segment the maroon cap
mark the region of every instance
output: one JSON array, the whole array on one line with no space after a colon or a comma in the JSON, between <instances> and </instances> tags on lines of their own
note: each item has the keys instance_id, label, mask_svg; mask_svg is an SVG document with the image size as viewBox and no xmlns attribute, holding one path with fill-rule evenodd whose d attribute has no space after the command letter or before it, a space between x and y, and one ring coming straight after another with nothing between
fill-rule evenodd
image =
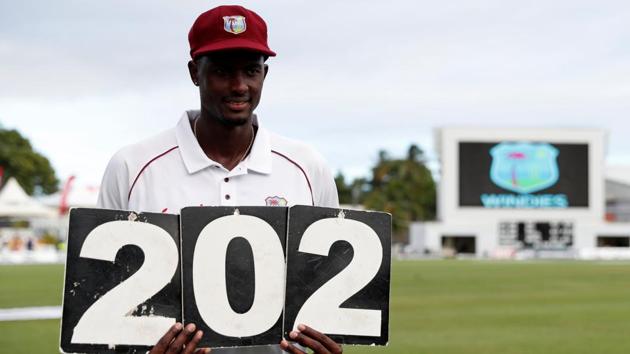
<instances>
[{"instance_id":1,"label":"maroon cap","mask_svg":"<svg viewBox=\"0 0 630 354\"><path fill-rule=\"evenodd\" d=\"M267 40L267 27L263 19L256 13L241 6L231 5L229 6L219 6L201 14L196 20L192 26L188 36L190 47L190 54L193 59L200 55L211 52L232 49L241 49L259 52L268 56L274 56L277 54L268 47Z\"/></svg>"}]
</instances>

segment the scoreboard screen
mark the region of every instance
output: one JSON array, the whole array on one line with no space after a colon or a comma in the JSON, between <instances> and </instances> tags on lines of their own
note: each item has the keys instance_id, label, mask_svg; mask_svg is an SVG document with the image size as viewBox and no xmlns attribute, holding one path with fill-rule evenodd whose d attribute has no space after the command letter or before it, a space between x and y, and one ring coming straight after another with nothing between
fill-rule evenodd
<instances>
[{"instance_id":1,"label":"scoreboard screen","mask_svg":"<svg viewBox=\"0 0 630 354\"><path fill-rule=\"evenodd\" d=\"M497 209L543 209L584 208L589 207L589 145L585 143L579 144L520 141L475 142L460 141L458 146L459 188L459 207L477 207Z\"/></svg>"}]
</instances>

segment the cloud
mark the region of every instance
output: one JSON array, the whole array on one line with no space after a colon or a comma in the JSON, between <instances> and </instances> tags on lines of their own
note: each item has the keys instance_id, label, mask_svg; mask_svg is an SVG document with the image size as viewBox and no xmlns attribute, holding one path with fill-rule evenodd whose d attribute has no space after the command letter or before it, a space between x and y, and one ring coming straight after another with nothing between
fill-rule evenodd
<instances>
[{"instance_id":1,"label":"cloud","mask_svg":"<svg viewBox=\"0 0 630 354\"><path fill-rule=\"evenodd\" d=\"M630 123L626 123L629 110L630 80L630 4L624 1L531 1L456 1L320 2L287 0L270 2L248 1L243 3L259 12L269 23L271 46L279 55L269 61L271 67L258 113L265 125L279 133L312 142L331 162L332 167L352 173L367 172L379 149L384 148L402 154L411 142L419 143L434 160L432 129L443 125L599 127L610 131L609 159L619 161L630 155ZM0 4L0 121L7 126L17 127L33 138L36 147L51 157L60 174L79 173L99 176L113 150L174 125L183 110L198 106L195 90L190 84L186 68L188 57L187 32L196 15L212 5L196 1L127 1L89 2L74 0L52 1L27 1Z\"/></svg>"}]
</instances>

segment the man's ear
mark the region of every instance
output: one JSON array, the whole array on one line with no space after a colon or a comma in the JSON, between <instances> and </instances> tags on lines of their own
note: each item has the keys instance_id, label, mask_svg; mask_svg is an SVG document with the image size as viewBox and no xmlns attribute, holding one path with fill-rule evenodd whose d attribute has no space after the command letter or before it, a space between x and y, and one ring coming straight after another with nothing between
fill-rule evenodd
<instances>
[{"instance_id":1,"label":"man's ear","mask_svg":"<svg viewBox=\"0 0 630 354\"><path fill-rule=\"evenodd\" d=\"M264 77L266 78L269 68L267 64L264 64Z\"/></svg>"},{"instance_id":2,"label":"man's ear","mask_svg":"<svg viewBox=\"0 0 630 354\"><path fill-rule=\"evenodd\" d=\"M190 60L188 63L188 68L190 76L192 81L195 86L198 86L199 84L198 75L197 77L198 69L197 64L194 60Z\"/></svg>"}]
</instances>

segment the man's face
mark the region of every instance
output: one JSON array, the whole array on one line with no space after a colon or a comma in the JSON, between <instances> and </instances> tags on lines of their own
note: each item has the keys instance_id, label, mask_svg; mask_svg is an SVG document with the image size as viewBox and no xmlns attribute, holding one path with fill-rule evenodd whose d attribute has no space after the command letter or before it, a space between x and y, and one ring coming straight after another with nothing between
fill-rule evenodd
<instances>
[{"instance_id":1,"label":"man's face","mask_svg":"<svg viewBox=\"0 0 630 354\"><path fill-rule=\"evenodd\" d=\"M260 54L248 51L232 50L228 51L215 52L210 55L200 57L189 63L189 68L192 79L198 84L200 92L201 109L224 124L234 126L248 123L260 100L264 81L268 68L264 63L264 57Z\"/></svg>"}]
</instances>

